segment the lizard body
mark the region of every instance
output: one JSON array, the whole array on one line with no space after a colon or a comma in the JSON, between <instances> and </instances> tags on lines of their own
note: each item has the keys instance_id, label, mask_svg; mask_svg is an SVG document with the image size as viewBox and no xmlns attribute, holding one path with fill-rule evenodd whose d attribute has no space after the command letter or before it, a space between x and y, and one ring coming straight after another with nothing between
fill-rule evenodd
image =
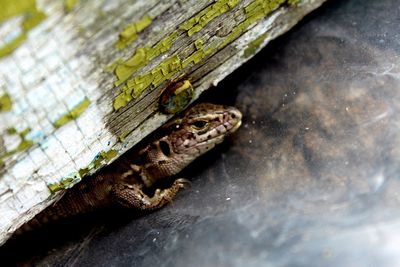
<instances>
[{"instance_id":1,"label":"lizard body","mask_svg":"<svg viewBox=\"0 0 400 267\"><path fill-rule=\"evenodd\" d=\"M236 108L210 104L199 104L192 107L181 116L172 120L162 127L160 133L149 143L144 146L139 152L127 153L122 160L94 176L88 178L67 191L60 200L40 213L29 222L23 226L23 231L39 226L45 223L63 218L91 212L115 205L135 210L149 211L160 208L172 200L180 189L189 182L184 179L176 179L170 187L163 189L156 189L153 196L148 196L145 191L167 177L171 177L177 174L199 156L210 150L217 144L221 143L226 136L240 128L242 115Z\"/></svg>"}]
</instances>

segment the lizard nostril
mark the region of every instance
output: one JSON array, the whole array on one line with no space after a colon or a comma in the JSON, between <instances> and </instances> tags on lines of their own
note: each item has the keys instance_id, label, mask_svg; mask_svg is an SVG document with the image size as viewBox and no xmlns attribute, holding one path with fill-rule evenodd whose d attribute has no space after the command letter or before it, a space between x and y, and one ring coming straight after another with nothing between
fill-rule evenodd
<instances>
[{"instance_id":1,"label":"lizard nostril","mask_svg":"<svg viewBox=\"0 0 400 267\"><path fill-rule=\"evenodd\" d=\"M160 141L159 144L161 151L165 156L169 156L171 153L170 147L168 143L164 141Z\"/></svg>"}]
</instances>

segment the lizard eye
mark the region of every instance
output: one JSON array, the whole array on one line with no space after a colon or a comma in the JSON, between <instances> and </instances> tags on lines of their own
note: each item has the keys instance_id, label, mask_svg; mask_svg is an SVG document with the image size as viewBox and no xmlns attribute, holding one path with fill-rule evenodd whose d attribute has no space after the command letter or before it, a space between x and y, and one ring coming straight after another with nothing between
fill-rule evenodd
<instances>
[{"instance_id":1,"label":"lizard eye","mask_svg":"<svg viewBox=\"0 0 400 267\"><path fill-rule=\"evenodd\" d=\"M202 128L207 125L207 122L205 121L195 121L193 124L195 127L199 129Z\"/></svg>"},{"instance_id":2,"label":"lizard eye","mask_svg":"<svg viewBox=\"0 0 400 267\"><path fill-rule=\"evenodd\" d=\"M164 141L160 141L159 144L160 149L162 153L166 156L169 156L171 153L170 147L168 143Z\"/></svg>"}]
</instances>

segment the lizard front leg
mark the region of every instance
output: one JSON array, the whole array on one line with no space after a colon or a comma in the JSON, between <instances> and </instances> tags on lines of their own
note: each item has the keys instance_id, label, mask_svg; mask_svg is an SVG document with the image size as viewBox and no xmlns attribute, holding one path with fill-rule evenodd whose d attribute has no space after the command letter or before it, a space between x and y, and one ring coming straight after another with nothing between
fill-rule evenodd
<instances>
[{"instance_id":1,"label":"lizard front leg","mask_svg":"<svg viewBox=\"0 0 400 267\"><path fill-rule=\"evenodd\" d=\"M173 200L179 190L183 188L191 182L185 179L176 179L170 188L162 189L156 189L154 196L150 197L143 192L141 186L137 185L133 185L120 183L114 185L111 190L111 195L114 201L120 205L128 208L140 210L147 211L158 209L162 207Z\"/></svg>"}]
</instances>

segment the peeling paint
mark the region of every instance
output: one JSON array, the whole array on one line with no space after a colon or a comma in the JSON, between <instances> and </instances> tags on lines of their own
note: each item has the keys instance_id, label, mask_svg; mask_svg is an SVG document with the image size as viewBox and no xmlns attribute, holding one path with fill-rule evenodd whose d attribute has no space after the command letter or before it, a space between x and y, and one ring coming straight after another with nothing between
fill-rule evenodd
<instances>
[{"instance_id":1,"label":"peeling paint","mask_svg":"<svg viewBox=\"0 0 400 267\"><path fill-rule=\"evenodd\" d=\"M260 47L264 41L265 39L268 35L268 33L264 33L248 44L246 48L243 53L243 57L246 58L248 58L256 53L256 52Z\"/></svg>"},{"instance_id":2,"label":"peeling paint","mask_svg":"<svg viewBox=\"0 0 400 267\"><path fill-rule=\"evenodd\" d=\"M28 11L37 9L36 8L36 0L22 0L18 1L12 0L0 0L0 6L2 7L0 10L0 22L18 15L23 14Z\"/></svg>"},{"instance_id":3,"label":"peeling paint","mask_svg":"<svg viewBox=\"0 0 400 267\"><path fill-rule=\"evenodd\" d=\"M6 93L1 96L0 97L0 112L6 112L11 110L12 108L12 100L8 93Z\"/></svg>"},{"instance_id":4,"label":"peeling paint","mask_svg":"<svg viewBox=\"0 0 400 267\"><path fill-rule=\"evenodd\" d=\"M300 3L302 1L300 0L288 0L288 4L291 5L296 5Z\"/></svg>"},{"instance_id":5,"label":"peeling paint","mask_svg":"<svg viewBox=\"0 0 400 267\"><path fill-rule=\"evenodd\" d=\"M245 14L244 20L234 27L230 33L219 41L205 45L201 39L196 39L193 44L197 50L182 61L177 55L173 55L161 62L159 66L144 74L135 76L127 81L126 85L122 87L121 92L115 99L113 104L114 110L118 110L137 97L151 85L156 86L178 74L178 72L187 67L192 63L196 64L208 56L222 49L237 38L246 31L248 27L264 18L269 14L284 4L289 4L288 0L254 0L245 7L239 10ZM174 32L163 40L158 43L152 48L138 48L132 57L117 66L115 72L118 78L115 84L117 86L123 83L135 72L147 64L150 60L164 52L168 51L176 37L177 32ZM212 4L192 18L181 27L181 29L189 31L194 27L200 30L196 25L204 25L209 22L211 17L213 19L222 14L219 12L215 13ZM231 1L221 0L213 4L226 5L232 8L237 4L237 1ZM293 0L289 2L294 4L298 2ZM230 10L225 7L224 12ZM166 44L160 47L160 43Z\"/></svg>"},{"instance_id":6,"label":"peeling paint","mask_svg":"<svg viewBox=\"0 0 400 267\"><path fill-rule=\"evenodd\" d=\"M130 130L123 132L119 137L119 141L123 142L128 135L133 131L131 130Z\"/></svg>"},{"instance_id":7,"label":"peeling paint","mask_svg":"<svg viewBox=\"0 0 400 267\"><path fill-rule=\"evenodd\" d=\"M39 10L36 9L29 12L25 15L25 19L23 20L21 25L24 32L26 33L30 30L35 27L39 24L46 18L46 14L43 12Z\"/></svg>"},{"instance_id":8,"label":"peeling paint","mask_svg":"<svg viewBox=\"0 0 400 267\"><path fill-rule=\"evenodd\" d=\"M19 132L14 128L9 128L5 130L8 135L19 135L20 139L20 141L16 148L12 149L1 154L0 155L0 165L2 165L4 159L26 150L30 148L35 143L31 140L29 140L25 137L30 133L31 129L30 128L26 128L20 132Z\"/></svg>"},{"instance_id":9,"label":"peeling paint","mask_svg":"<svg viewBox=\"0 0 400 267\"><path fill-rule=\"evenodd\" d=\"M211 21L221 15L227 12L237 5L238 0L218 0L214 3L201 11L182 26L181 25L181 29L186 30L189 37L198 32Z\"/></svg>"},{"instance_id":10,"label":"peeling paint","mask_svg":"<svg viewBox=\"0 0 400 267\"><path fill-rule=\"evenodd\" d=\"M80 181L80 178L76 177L69 177L62 179L60 182L56 183L51 183L47 184L47 186L51 193L54 194L54 193L71 187L75 184Z\"/></svg>"},{"instance_id":11,"label":"peeling paint","mask_svg":"<svg viewBox=\"0 0 400 267\"><path fill-rule=\"evenodd\" d=\"M259 0L255 0L248 5L244 8L246 19L242 22L237 25L230 34L228 34L224 41L220 46L220 49L224 47L235 39L239 37L250 25L260 20L278 8L278 7L286 2L286 0L271 0L267 1Z\"/></svg>"},{"instance_id":12,"label":"peeling paint","mask_svg":"<svg viewBox=\"0 0 400 267\"><path fill-rule=\"evenodd\" d=\"M90 101L88 98L84 98L83 100L72 109L68 112L57 119L57 120L53 122L53 126L56 128L58 128L77 118L87 109L91 102Z\"/></svg>"},{"instance_id":13,"label":"peeling paint","mask_svg":"<svg viewBox=\"0 0 400 267\"><path fill-rule=\"evenodd\" d=\"M9 55L23 43L27 39L27 35L30 30L35 27L39 24L46 18L46 14L41 11L37 9L35 0L23 0L19 1L11 0L0 0L0 23L6 20L19 15L23 15L24 18L20 26L22 32L4 45L0 49L0 58Z\"/></svg>"},{"instance_id":14,"label":"peeling paint","mask_svg":"<svg viewBox=\"0 0 400 267\"><path fill-rule=\"evenodd\" d=\"M92 171L108 163L114 158L118 156L118 151L114 150L107 151L103 151L98 154L89 165L87 168L83 168L76 172L71 174L64 178L59 181L61 182L47 184L48 188L52 194L59 191L70 188L74 185L82 180L82 178L89 174Z\"/></svg>"},{"instance_id":15,"label":"peeling paint","mask_svg":"<svg viewBox=\"0 0 400 267\"><path fill-rule=\"evenodd\" d=\"M114 73L116 68L118 68L116 67L124 62L122 58L119 58L113 62L112 63L107 65L106 67L105 65L104 71L108 73Z\"/></svg>"},{"instance_id":16,"label":"peeling paint","mask_svg":"<svg viewBox=\"0 0 400 267\"><path fill-rule=\"evenodd\" d=\"M68 12L72 11L77 3L77 0L64 0L64 6L66 11Z\"/></svg>"},{"instance_id":17,"label":"peeling paint","mask_svg":"<svg viewBox=\"0 0 400 267\"><path fill-rule=\"evenodd\" d=\"M160 41L152 47L141 47L137 49L134 55L127 60L117 65L116 70L115 68L115 73L118 79L115 83L116 87L125 81L135 72L139 69L146 65L149 61L162 54L170 49L177 35L176 31L170 35Z\"/></svg>"},{"instance_id":18,"label":"peeling paint","mask_svg":"<svg viewBox=\"0 0 400 267\"><path fill-rule=\"evenodd\" d=\"M169 79L177 72L182 69L181 61L177 55L175 55L169 58L168 58L163 61L156 67L149 72L143 75L139 75L129 80L125 86L121 90L121 94L117 96L114 102L114 109L117 110L124 106L134 98L138 97L143 91L151 85L158 86L163 82Z\"/></svg>"},{"instance_id":19,"label":"peeling paint","mask_svg":"<svg viewBox=\"0 0 400 267\"><path fill-rule=\"evenodd\" d=\"M127 47L138 38L138 33L140 33L152 23L152 19L149 15L145 15L139 20L130 24L126 25L124 29L119 35L119 40L116 42L115 47L120 50L125 48Z\"/></svg>"}]
</instances>

